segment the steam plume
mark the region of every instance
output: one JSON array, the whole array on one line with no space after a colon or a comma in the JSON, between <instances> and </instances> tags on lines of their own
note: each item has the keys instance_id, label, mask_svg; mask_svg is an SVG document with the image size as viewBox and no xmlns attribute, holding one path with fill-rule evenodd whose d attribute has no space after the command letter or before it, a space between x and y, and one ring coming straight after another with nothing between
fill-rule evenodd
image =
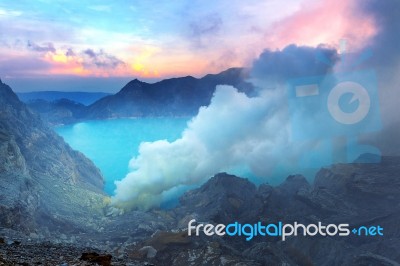
<instances>
[{"instance_id":1,"label":"steam plume","mask_svg":"<svg viewBox=\"0 0 400 266\"><path fill-rule=\"evenodd\" d=\"M289 168L292 164L291 160L299 151L301 147L290 146L288 142L288 120L285 89L283 85L283 80L289 76L299 76L312 73L316 74L328 71L328 66L316 61L315 57L318 52L328 52L332 56L336 55L333 51L322 48L299 47L292 45L281 51L273 52L266 50L255 63L253 69L253 82L262 86L268 78L268 89L261 89L257 97L249 97L230 86L217 86L215 93L209 106L200 108L198 115L190 121L181 138L173 142L162 140L150 143L142 143L139 149L139 156L131 160L130 165L132 170L123 180L116 182L116 194L114 198L114 203L125 206L137 206L146 208L159 204L163 197L176 188L200 184L216 173L222 171L233 171L239 168L249 169L251 173L257 176L268 176L279 164ZM278 71L272 70L278 65Z\"/></svg>"}]
</instances>

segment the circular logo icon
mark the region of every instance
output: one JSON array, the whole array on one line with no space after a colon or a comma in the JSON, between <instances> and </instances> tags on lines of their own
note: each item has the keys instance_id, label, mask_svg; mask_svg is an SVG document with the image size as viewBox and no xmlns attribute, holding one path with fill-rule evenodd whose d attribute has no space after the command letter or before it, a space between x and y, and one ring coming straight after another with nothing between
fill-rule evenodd
<instances>
[{"instance_id":1,"label":"circular logo icon","mask_svg":"<svg viewBox=\"0 0 400 266\"><path fill-rule=\"evenodd\" d=\"M333 88L329 94L327 103L329 112L331 115L337 122L348 125L355 124L361 121L365 118L369 111L371 102L370 103L370 98L368 93L364 87L358 83L354 82L346 81L338 84ZM353 94L349 104L355 103L353 102L358 101L358 105L357 109L353 112L346 112L342 110L339 103L340 99L344 94Z\"/></svg>"}]
</instances>

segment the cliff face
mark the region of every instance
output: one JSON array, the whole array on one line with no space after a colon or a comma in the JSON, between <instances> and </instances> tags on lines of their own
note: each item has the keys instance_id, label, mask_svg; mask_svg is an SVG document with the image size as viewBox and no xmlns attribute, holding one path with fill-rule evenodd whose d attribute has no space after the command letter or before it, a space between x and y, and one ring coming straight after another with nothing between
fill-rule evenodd
<instances>
[{"instance_id":1,"label":"cliff face","mask_svg":"<svg viewBox=\"0 0 400 266\"><path fill-rule=\"evenodd\" d=\"M78 213L88 212L93 213L95 207L89 205L90 200L102 202L103 177L95 165L82 154L73 150L55 133L40 120L39 116L31 112L18 98L13 92L10 87L0 81L0 208L2 215L0 219L0 225L8 227L23 227L22 229L30 231L35 230L43 225L44 220L52 226L57 225L60 221L69 223L68 218Z\"/></svg>"}]
</instances>

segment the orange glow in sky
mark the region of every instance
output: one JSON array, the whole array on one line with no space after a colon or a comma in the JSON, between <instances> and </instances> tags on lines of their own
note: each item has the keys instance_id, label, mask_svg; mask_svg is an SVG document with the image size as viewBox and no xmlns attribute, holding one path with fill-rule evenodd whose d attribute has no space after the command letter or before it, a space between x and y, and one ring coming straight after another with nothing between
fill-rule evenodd
<instances>
[{"instance_id":1,"label":"orange glow in sky","mask_svg":"<svg viewBox=\"0 0 400 266\"><path fill-rule=\"evenodd\" d=\"M155 14L147 1L134 6L114 5L100 8L74 3L56 3L62 6L56 19L50 6L34 1L28 6L15 3L0 4L0 22L5 29L0 40L0 64L7 65L6 71L0 75L10 77L19 77L25 74L46 76L51 75L72 75L84 77L123 77L160 79L185 75L201 76L210 73L216 73L231 67L250 66L255 58L265 49L281 49L290 44L314 46L322 44L337 48L340 39L346 39L350 49L356 50L364 47L377 32L373 18L357 11L360 0L339 1L335 0L268 0L270 1L229 2L229 5L211 5L204 2L195 7L188 7L179 3L158 3ZM30 63L21 65L20 61L25 61ZM178 10L178 15L170 16ZM14 58L26 58L19 61ZM71 16L73 10L75 15Z\"/></svg>"}]
</instances>

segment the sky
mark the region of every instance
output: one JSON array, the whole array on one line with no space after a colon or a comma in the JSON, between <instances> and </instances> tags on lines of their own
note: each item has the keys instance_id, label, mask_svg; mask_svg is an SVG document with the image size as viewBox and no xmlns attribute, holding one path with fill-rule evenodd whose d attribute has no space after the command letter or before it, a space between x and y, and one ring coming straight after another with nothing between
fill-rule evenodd
<instances>
[{"instance_id":1,"label":"sky","mask_svg":"<svg viewBox=\"0 0 400 266\"><path fill-rule=\"evenodd\" d=\"M202 0L150 1L141 0L133 1L103 1L99 0L87 1L47 0L25 1L10 1L0 0L0 78L9 84L16 91L55 90L70 91L95 91L116 92L128 81L135 78L151 82L167 78L191 75L197 77L210 73L217 73L231 67L249 67L256 58L266 49L273 50L282 49L290 44L314 46L321 45L338 48L341 39L346 39L347 49L359 49L367 45L377 32L373 17L364 12L358 12L357 5L360 1L350 0L343 1L331 0L251 0L247 1L231 0L206 1Z\"/></svg>"}]
</instances>

